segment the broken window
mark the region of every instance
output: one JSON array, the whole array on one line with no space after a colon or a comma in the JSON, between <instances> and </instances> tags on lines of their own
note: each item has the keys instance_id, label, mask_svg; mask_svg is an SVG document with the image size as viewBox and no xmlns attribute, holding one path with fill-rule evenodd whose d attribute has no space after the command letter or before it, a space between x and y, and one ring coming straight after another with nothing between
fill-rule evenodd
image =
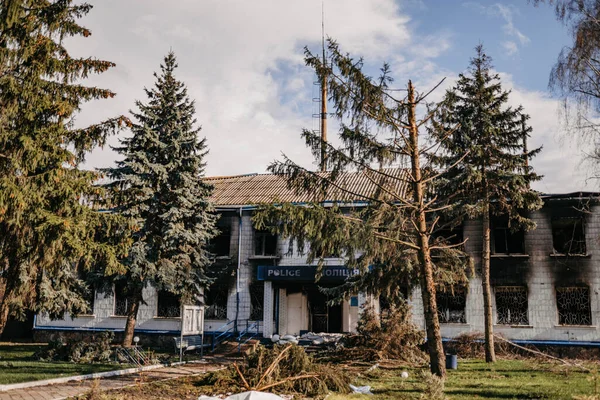
<instances>
[{"instance_id":1,"label":"broken window","mask_svg":"<svg viewBox=\"0 0 600 400\"><path fill-rule=\"evenodd\" d=\"M589 288L583 286L581 287L560 287L556 288L556 299L560 325L592 325L591 315L590 296Z\"/></svg>"},{"instance_id":2,"label":"broken window","mask_svg":"<svg viewBox=\"0 0 600 400\"><path fill-rule=\"evenodd\" d=\"M250 286L250 296L251 300L250 315L250 320L257 321L262 321L263 319L264 290L264 282L260 281L254 281Z\"/></svg>"},{"instance_id":3,"label":"broken window","mask_svg":"<svg viewBox=\"0 0 600 400\"><path fill-rule=\"evenodd\" d=\"M257 230L254 234L255 251L254 255L259 256L275 256L277 249L277 236L273 234L269 231L261 230Z\"/></svg>"},{"instance_id":4,"label":"broken window","mask_svg":"<svg viewBox=\"0 0 600 400\"><path fill-rule=\"evenodd\" d=\"M509 221L508 216L496 216L491 219L492 247L492 253L497 254L525 254L524 245L524 238L525 236L523 228L513 232L509 226Z\"/></svg>"},{"instance_id":5,"label":"broken window","mask_svg":"<svg viewBox=\"0 0 600 400\"><path fill-rule=\"evenodd\" d=\"M516 325L528 325L528 299L527 288L525 287L513 286L515 287L508 286L504 287L495 287L495 295L497 315L497 324Z\"/></svg>"},{"instance_id":6,"label":"broken window","mask_svg":"<svg viewBox=\"0 0 600 400\"><path fill-rule=\"evenodd\" d=\"M586 254L586 248L584 219L580 216L575 217L556 217L552 218L551 223L552 227L553 247L555 253L563 254L567 255L572 254L577 254L581 255Z\"/></svg>"},{"instance_id":7,"label":"broken window","mask_svg":"<svg viewBox=\"0 0 600 400\"><path fill-rule=\"evenodd\" d=\"M209 247L210 251L213 255L217 257L221 257L230 256L230 248L231 234L231 230L229 226L218 226L219 234L212 239L211 239Z\"/></svg>"},{"instance_id":8,"label":"broken window","mask_svg":"<svg viewBox=\"0 0 600 400\"><path fill-rule=\"evenodd\" d=\"M228 288L228 284L218 282L211 285L205 292L205 319L211 319L218 320L227 319L227 310Z\"/></svg>"},{"instance_id":9,"label":"broken window","mask_svg":"<svg viewBox=\"0 0 600 400\"><path fill-rule=\"evenodd\" d=\"M157 316L165 318L175 318L180 317L181 308L179 296L166 291L158 291L157 312Z\"/></svg>"},{"instance_id":10,"label":"broken window","mask_svg":"<svg viewBox=\"0 0 600 400\"><path fill-rule=\"evenodd\" d=\"M118 316L127 316L128 310L130 304L130 300L126 293L126 285L121 282L114 284L113 294L114 292L114 311L113 315Z\"/></svg>"},{"instance_id":11,"label":"broken window","mask_svg":"<svg viewBox=\"0 0 600 400\"><path fill-rule=\"evenodd\" d=\"M438 290L436 294L436 299L438 311L438 315L440 323L466 323L466 315L465 311L466 305L466 288L453 288L455 289Z\"/></svg>"}]
</instances>

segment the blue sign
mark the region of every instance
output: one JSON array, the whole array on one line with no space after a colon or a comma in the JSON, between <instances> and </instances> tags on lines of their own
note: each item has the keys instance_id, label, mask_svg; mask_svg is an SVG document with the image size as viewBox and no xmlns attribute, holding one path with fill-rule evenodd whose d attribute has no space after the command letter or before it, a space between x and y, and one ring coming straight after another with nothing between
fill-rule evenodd
<instances>
[{"instance_id":1,"label":"blue sign","mask_svg":"<svg viewBox=\"0 0 600 400\"><path fill-rule=\"evenodd\" d=\"M257 279L263 281L296 281L315 282L316 276L316 266L258 266L258 274ZM351 270L344 266L323 266L320 282L343 282L349 277L358 274L360 270Z\"/></svg>"}]
</instances>

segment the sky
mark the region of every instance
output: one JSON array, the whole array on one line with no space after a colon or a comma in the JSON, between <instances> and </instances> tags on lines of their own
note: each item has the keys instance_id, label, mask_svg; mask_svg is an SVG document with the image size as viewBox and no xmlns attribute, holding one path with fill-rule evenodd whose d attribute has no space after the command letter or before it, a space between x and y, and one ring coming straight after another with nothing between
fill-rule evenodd
<instances>
[{"instance_id":1,"label":"sky","mask_svg":"<svg viewBox=\"0 0 600 400\"><path fill-rule=\"evenodd\" d=\"M591 169L583 161L588 145L564 132L560 116L560 101L548 88L549 74L561 49L570 43L569 31L556 20L552 9L547 6L536 7L524 0L480 1L441 0L171 0L87 0L95 8L79 22L93 31L91 37L69 39L66 44L73 56L94 57L115 62L116 68L87 80L88 84L109 88L117 93L116 98L85 103L75 123L82 126L121 114L129 115L137 100L145 101L143 89L154 84L153 74L169 51L173 49L178 59L177 78L183 81L196 105L196 117L208 146L206 176L264 173L269 164L285 155L304 166L316 168L311 155L300 137L303 128L314 129L319 123L312 117L316 111L313 98L318 96L314 73L304 65L303 48L320 51L322 1L324 5L326 35L336 40L344 51L363 58L374 75L383 62L390 63L397 87L403 88L410 78L423 93L445 77L444 86L436 91L433 98L441 98L444 92L468 66L476 45L483 44L502 80L503 88L511 90L510 105L523 105L533 128L529 147L544 146L531 165L545 177L533 187L545 193L564 193L581 190L597 190L597 182L589 179ZM84 168L110 167L119 156L107 146L90 153ZM109 139L109 145L116 145L125 132Z\"/></svg>"}]
</instances>

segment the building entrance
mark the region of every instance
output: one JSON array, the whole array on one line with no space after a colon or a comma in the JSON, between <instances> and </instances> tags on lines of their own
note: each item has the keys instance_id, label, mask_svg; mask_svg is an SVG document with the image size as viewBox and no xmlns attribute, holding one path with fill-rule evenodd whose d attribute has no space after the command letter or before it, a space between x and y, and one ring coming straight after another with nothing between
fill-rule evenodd
<instances>
[{"instance_id":1,"label":"building entrance","mask_svg":"<svg viewBox=\"0 0 600 400\"><path fill-rule=\"evenodd\" d=\"M322 332L331 333L342 333L342 309L341 304L332 306L327 306L327 297L316 288L308 292L308 305L310 315L309 322L310 323L309 330L316 333Z\"/></svg>"}]
</instances>

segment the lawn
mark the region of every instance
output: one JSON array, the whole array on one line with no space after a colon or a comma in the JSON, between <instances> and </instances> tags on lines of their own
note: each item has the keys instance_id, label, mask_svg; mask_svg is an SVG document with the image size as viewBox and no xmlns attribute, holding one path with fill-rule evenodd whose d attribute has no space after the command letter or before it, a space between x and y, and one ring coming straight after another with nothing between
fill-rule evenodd
<instances>
[{"instance_id":1,"label":"lawn","mask_svg":"<svg viewBox=\"0 0 600 400\"><path fill-rule=\"evenodd\" d=\"M454 399L572 399L576 396L594 395L594 379L598 378L597 374L584 371L578 368L527 360L499 360L495 365L489 365L481 360L461 360L458 370L449 371L445 391L448 398ZM417 370L408 370L409 377L404 379L399 376L402 369L381 369L359 379L356 383L372 386L372 390L375 395L367 398L374 400L401 399L418 399L425 390L424 383ZM357 400L367 396L347 395L328 396L328 400Z\"/></svg>"},{"instance_id":2,"label":"lawn","mask_svg":"<svg viewBox=\"0 0 600 400\"><path fill-rule=\"evenodd\" d=\"M449 372L446 388L446 394L449 399L503 399L572 399L577 396L594 394L594 373L585 372L573 367L567 367L535 361L509 360L501 360L491 367L481 360L461 360L458 370ZM406 379L400 378L402 368L386 369L380 368L357 379L356 384L372 386L374 396L356 395L330 395L327 400L378 400L427 399L423 382L419 375L420 370L406 369L410 376ZM207 393L209 388L201 386L203 377L189 377L176 380L153 383L106 393L102 398L109 400L124 399L147 400L170 399L197 399L199 395Z\"/></svg>"},{"instance_id":3,"label":"lawn","mask_svg":"<svg viewBox=\"0 0 600 400\"><path fill-rule=\"evenodd\" d=\"M34 360L32 356L37 351L43 347L43 345L37 344L18 344L0 343L0 384L8 384L70 376L94 373L115 370L129 367L129 365L111 364L78 364L67 362L43 362Z\"/></svg>"}]
</instances>

